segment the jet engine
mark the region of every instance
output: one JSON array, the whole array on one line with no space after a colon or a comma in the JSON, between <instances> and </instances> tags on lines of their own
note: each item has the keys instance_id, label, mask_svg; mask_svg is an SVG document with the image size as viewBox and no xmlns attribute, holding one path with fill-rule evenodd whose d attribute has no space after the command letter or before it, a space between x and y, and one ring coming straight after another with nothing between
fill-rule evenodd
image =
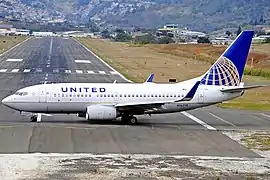
<instances>
[{"instance_id":1,"label":"jet engine","mask_svg":"<svg viewBox=\"0 0 270 180\"><path fill-rule=\"evenodd\" d=\"M115 107L108 106L96 105L91 105L87 107L86 116L85 116L87 120L113 120L117 118L120 114L117 111Z\"/></svg>"}]
</instances>

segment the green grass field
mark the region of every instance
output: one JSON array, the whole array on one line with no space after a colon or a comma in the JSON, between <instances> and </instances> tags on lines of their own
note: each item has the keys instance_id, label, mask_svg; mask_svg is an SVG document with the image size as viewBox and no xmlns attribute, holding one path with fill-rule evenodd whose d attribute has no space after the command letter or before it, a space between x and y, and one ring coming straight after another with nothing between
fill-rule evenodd
<instances>
[{"instance_id":1,"label":"green grass field","mask_svg":"<svg viewBox=\"0 0 270 180\"><path fill-rule=\"evenodd\" d=\"M11 48L17 44L23 41L29 37L23 36L0 36L0 54L1 54L7 50Z\"/></svg>"}]
</instances>

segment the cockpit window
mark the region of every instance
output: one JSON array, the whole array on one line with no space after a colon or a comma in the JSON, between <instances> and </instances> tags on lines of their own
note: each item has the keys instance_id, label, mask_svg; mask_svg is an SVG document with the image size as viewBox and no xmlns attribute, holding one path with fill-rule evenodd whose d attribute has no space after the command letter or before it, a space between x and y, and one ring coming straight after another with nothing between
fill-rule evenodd
<instances>
[{"instance_id":1,"label":"cockpit window","mask_svg":"<svg viewBox=\"0 0 270 180\"><path fill-rule=\"evenodd\" d=\"M25 96L29 93L25 92L16 92L15 95L24 96Z\"/></svg>"}]
</instances>

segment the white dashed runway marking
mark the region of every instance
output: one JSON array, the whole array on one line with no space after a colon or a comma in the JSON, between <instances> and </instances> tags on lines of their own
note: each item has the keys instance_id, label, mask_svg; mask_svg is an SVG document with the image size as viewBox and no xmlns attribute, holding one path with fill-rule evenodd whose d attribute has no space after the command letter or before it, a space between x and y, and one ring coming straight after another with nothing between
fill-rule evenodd
<instances>
[{"instance_id":1,"label":"white dashed runway marking","mask_svg":"<svg viewBox=\"0 0 270 180\"><path fill-rule=\"evenodd\" d=\"M87 60L75 60L75 63L91 63L91 61Z\"/></svg>"},{"instance_id":2,"label":"white dashed runway marking","mask_svg":"<svg viewBox=\"0 0 270 180\"><path fill-rule=\"evenodd\" d=\"M8 70L6 69L0 69L0 72L6 72Z\"/></svg>"},{"instance_id":3,"label":"white dashed runway marking","mask_svg":"<svg viewBox=\"0 0 270 180\"><path fill-rule=\"evenodd\" d=\"M14 72L19 72L19 69L14 69L10 72L16 73Z\"/></svg>"},{"instance_id":4,"label":"white dashed runway marking","mask_svg":"<svg viewBox=\"0 0 270 180\"><path fill-rule=\"evenodd\" d=\"M103 71L99 71L100 74L107 74Z\"/></svg>"},{"instance_id":5,"label":"white dashed runway marking","mask_svg":"<svg viewBox=\"0 0 270 180\"><path fill-rule=\"evenodd\" d=\"M78 74L101 75L118 75L120 74L114 71L110 71L106 72L107 71L102 71L84 70L79 70L81 69L74 70L70 70L68 69L64 70L56 69L52 69L52 73L61 73ZM44 72L43 69L30 69L26 68L28 69L0 69L0 73L40 73Z\"/></svg>"},{"instance_id":6,"label":"white dashed runway marking","mask_svg":"<svg viewBox=\"0 0 270 180\"><path fill-rule=\"evenodd\" d=\"M31 69L25 69L23 72L27 73L31 71Z\"/></svg>"},{"instance_id":7,"label":"white dashed runway marking","mask_svg":"<svg viewBox=\"0 0 270 180\"><path fill-rule=\"evenodd\" d=\"M119 74L119 73L115 71L112 71L109 73L114 74Z\"/></svg>"},{"instance_id":8,"label":"white dashed runway marking","mask_svg":"<svg viewBox=\"0 0 270 180\"><path fill-rule=\"evenodd\" d=\"M87 71L89 75L90 74L94 74L94 71Z\"/></svg>"},{"instance_id":9,"label":"white dashed runway marking","mask_svg":"<svg viewBox=\"0 0 270 180\"><path fill-rule=\"evenodd\" d=\"M76 73L81 74L84 72L81 70L76 70Z\"/></svg>"},{"instance_id":10,"label":"white dashed runway marking","mask_svg":"<svg viewBox=\"0 0 270 180\"><path fill-rule=\"evenodd\" d=\"M12 62L20 62L24 60L22 59L8 59L5 61Z\"/></svg>"}]
</instances>

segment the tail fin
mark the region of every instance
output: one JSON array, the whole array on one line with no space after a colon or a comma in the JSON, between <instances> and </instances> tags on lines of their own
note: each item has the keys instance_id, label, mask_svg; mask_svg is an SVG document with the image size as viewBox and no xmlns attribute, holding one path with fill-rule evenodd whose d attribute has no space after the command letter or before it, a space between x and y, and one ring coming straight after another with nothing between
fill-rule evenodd
<instances>
[{"instance_id":1,"label":"tail fin","mask_svg":"<svg viewBox=\"0 0 270 180\"><path fill-rule=\"evenodd\" d=\"M212 66L203 76L203 79L201 80L201 84L209 85L224 86L239 86L239 85L241 81L244 70L244 69L249 51L254 33L254 31L242 31L233 42L219 58Z\"/></svg>"}]
</instances>

